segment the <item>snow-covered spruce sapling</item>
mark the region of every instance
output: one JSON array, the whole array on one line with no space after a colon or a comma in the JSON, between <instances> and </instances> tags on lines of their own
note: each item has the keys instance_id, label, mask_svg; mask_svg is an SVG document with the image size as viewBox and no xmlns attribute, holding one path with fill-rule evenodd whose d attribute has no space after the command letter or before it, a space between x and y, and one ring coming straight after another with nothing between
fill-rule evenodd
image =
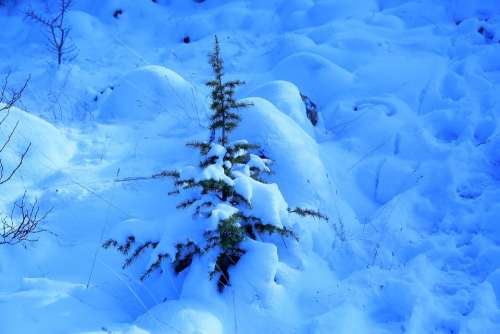
<instances>
[{"instance_id":1,"label":"snow-covered spruce sapling","mask_svg":"<svg viewBox=\"0 0 500 334\"><path fill-rule=\"evenodd\" d=\"M72 4L73 0L59 0L57 11L57 14L51 18L44 17L31 9L26 12L27 17L41 24L46 27L48 31L47 42L50 51L55 53L56 55L58 65L61 65L64 56L71 55L76 51L76 47L68 41L71 28L65 24L64 20L67 12Z\"/></svg>"},{"instance_id":2,"label":"snow-covered spruce sapling","mask_svg":"<svg viewBox=\"0 0 500 334\"><path fill-rule=\"evenodd\" d=\"M202 222L206 228L202 236L193 235L191 239L177 242L174 255L158 249L160 242L150 240L141 243L131 234L122 242L112 239L107 240L103 246L115 248L126 256L123 268L132 264L137 257L149 249L153 250L153 260L140 279L143 279L156 270L161 270L162 262L168 260L176 273L180 273L190 266L194 257L205 255L215 259L208 278L216 278L218 290L222 292L226 286L230 284L230 268L237 264L246 251L241 245L246 239L261 240L262 234L275 235L298 240L298 235L280 220L255 211L253 189L259 188L269 192L275 191L282 198L276 185L267 184L264 178L265 174L269 174L271 161L262 152L258 145L250 144L246 140L230 141L230 134L238 125L240 121L238 110L250 105L236 100L234 96L236 87L244 83L240 81L224 81L224 64L220 54L219 43L216 36L214 50L209 59L215 77L206 84L211 90L211 100L210 137L208 141L188 143L189 147L198 149L201 158L199 165L168 173L175 181L176 190L170 193L184 197L177 205L178 209L192 209L193 219ZM315 210L299 208L289 208L283 212L324 219L328 218Z\"/></svg>"}]
</instances>

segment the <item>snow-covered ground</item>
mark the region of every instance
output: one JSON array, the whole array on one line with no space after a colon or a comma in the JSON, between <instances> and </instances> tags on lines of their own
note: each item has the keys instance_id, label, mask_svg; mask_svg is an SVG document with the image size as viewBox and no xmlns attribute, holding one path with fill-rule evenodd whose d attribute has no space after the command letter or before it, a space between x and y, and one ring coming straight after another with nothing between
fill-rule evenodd
<instances>
[{"instance_id":1,"label":"snow-covered ground","mask_svg":"<svg viewBox=\"0 0 500 334\"><path fill-rule=\"evenodd\" d=\"M10 83L15 89L31 76L27 91L0 130L2 140L18 119L20 123L8 148L2 154L2 162L10 167L29 142L33 143L28 157L11 182L1 185L0 207L5 213L27 188L30 196L38 198L44 209L52 208L38 242L14 246L0 246L0 333L125 333L130 334L187 333L500 333L500 3L496 0L162 0L76 0L66 18L75 50L59 68L45 43L44 27L23 17L29 2L18 0L0 8L0 74L10 73ZM196 163L196 152L184 146L188 140L205 139L209 101L205 82L212 77L206 54L211 53L214 33L220 38L228 78L247 81L238 94L255 105L242 111L243 122L234 135L260 144L274 161L272 178L290 206L316 207L329 216L328 223L311 219L295 225L301 241L249 251L232 271L232 285L219 295L201 260L177 277L169 272L140 281L141 263L122 271L120 253L101 248L103 241L128 227L147 235L159 227L169 236L188 234L192 222L187 212L176 209L177 199L167 196L173 184L167 179L114 182L123 178L148 175ZM319 108L319 125L311 126L299 93L307 95ZM32 1L32 7L41 12L57 5L57 1Z\"/></svg>"}]
</instances>

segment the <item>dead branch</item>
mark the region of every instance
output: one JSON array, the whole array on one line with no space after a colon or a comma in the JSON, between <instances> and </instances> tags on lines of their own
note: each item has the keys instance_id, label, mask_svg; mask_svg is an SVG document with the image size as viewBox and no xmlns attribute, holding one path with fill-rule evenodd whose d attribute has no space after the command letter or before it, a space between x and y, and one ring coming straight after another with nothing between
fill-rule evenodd
<instances>
[{"instance_id":1,"label":"dead branch","mask_svg":"<svg viewBox=\"0 0 500 334\"><path fill-rule=\"evenodd\" d=\"M28 85L30 77L25 81L22 87L17 90L12 89L8 89L8 84L10 76L10 71L5 76L1 85L0 90L0 113L7 110L6 114L1 116L0 123L0 127L7 117L10 110L12 106L13 106L19 101Z\"/></svg>"},{"instance_id":2,"label":"dead branch","mask_svg":"<svg viewBox=\"0 0 500 334\"><path fill-rule=\"evenodd\" d=\"M0 91L0 127L3 125L10 113L11 108L19 101L29 81L29 77L25 82L21 88L17 90L7 90L10 73L8 73L4 79ZM29 143L21 154L16 165L8 172L5 170L2 157L0 155L0 185L1 185L9 181L19 169L23 163L26 156L31 147L31 143ZM8 136L0 145L0 154L4 152L4 151L11 141L19 124L19 120L9 132Z\"/></svg>"},{"instance_id":3,"label":"dead branch","mask_svg":"<svg viewBox=\"0 0 500 334\"><path fill-rule=\"evenodd\" d=\"M12 245L24 242L36 241L35 234L45 231L39 227L51 210L41 213L38 201L29 203L27 199L27 194L25 191L20 200L15 202L9 215L3 215L0 219L0 246L5 244ZM10 74L7 74L4 79L0 87L0 127L4 124L10 113L11 108L19 101L28 84L29 78L25 81L23 86L17 90L9 90L8 85ZM5 140L0 145L0 186L9 182L22 165L31 147L31 143L29 143L20 155L16 164L8 172L4 166L3 160L1 155L11 142L19 124L19 120L10 130Z\"/></svg>"},{"instance_id":4,"label":"dead branch","mask_svg":"<svg viewBox=\"0 0 500 334\"><path fill-rule=\"evenodd\" d=\"M14 205L9 216L1 219L2 226L0 228L0 245L8 244L9 245L13 245L25 242L33 242L38 240L35 235L45 231L40 226L47 216L51 211L51 209L42 213L37 199L30 204L27 200L27 194L25 191L23 195Z\"/></svg>"},{"instance_id":5,"label":"dead branch","mask_svg":"<svg viewBox=\"0 0 500 334\"><path fill-rule=\"evenodd\" d=\"M56 54L58 66L62 63L63 56L72 53L76 50L75 46L67 43L71 28L64 23L65 15L72 4L73 0L60 0L57 15L51 18L47 18L37 13L32 8L26 11L25 15L32 20L44 26L48 29L48 49Z\"/></svg>"}]
</instances>

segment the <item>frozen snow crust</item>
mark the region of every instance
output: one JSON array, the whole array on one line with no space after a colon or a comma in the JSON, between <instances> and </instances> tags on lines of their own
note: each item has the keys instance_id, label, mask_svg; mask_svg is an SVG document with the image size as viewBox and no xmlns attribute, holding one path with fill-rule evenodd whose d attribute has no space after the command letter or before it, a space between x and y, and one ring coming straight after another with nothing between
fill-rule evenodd
<instances>
[{"instance_id":1,"label":"frozen snow crust","mask_svg":"<svg viewBox=\"0 0 500 334\"><path fill-rule=\"evenodd\" d=\"M16 88L31 73L29 88L0 131L2 140L19 119L19 129L2 158L8 166L29 142L33 144L24 166L10 183L2 186L0 207L4 213L26 189L47 208L53 207L39 242L21 247L0 246L0 333L115 333L134 334L187 333L500 333L500 4L493 0L407 0L231 0L157 0L77 1L68 16L77 57L57 68L45 45L41 27L22 19L26 1L0 8L0 73L11 72L11 83ZM167 179L114 182L128 177L147 176L163 170L179 169L197 163L197 153L183 145L189 141L207 139L208 92L204 84L211 74L207 59L215 32L220 39L228 77L248 82L238 95L254 105L242 111L242 124L231 137L259 144L273 161L270 179L284 196L264 199L275 191L256 188L239 179L239 189L259 205L275 204L277 217L283 214L283 200L290 206L316 207L329 216L329 223L308 219L294 219L287 222L300 237L300 242L245 242L246 253L232 270L232 284L221 295L207 278L208 259L197 258L190 269L176 276L169 269L142 282L138 279L153 255L142 257L136 265L122 271L122 256L99 246L109 236L134 232L141 240L160 236L163 249L171 248L173 241L201 232L186 211L176 210L177 199L166 196L173 186ZM301 92L318 105L319 125L313 128L305 116ZM33 2L34 9L45 10L44 2ZM117 19L112 16L118 8L123 12Z\"/></svg>"}]
</instances>

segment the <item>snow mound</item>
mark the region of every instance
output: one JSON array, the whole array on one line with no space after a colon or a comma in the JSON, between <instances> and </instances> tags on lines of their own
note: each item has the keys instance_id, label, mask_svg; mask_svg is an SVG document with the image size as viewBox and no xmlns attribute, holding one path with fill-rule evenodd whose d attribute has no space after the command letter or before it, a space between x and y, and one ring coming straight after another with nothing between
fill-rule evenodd
<instances>
[{"instance_id":1,"label":"snow mound","mask_svg":"<svg viewBox=\"0 0 500 334\"><path fill-rule=\"evenodd\" d=\"M315 101L322 103L328 102L337 97L351 88L354 78L354 76L346 70L321 56L306 52L299 52L288 57L281 61L274 69L274 75L278 78L290 81L297 85L300 90Z\"/></svg>"},{"instance_id":2,"label":"snow mound","mask_svg":"<svg viewBox=\"0 0 500 334\"><path fill-rule=\"evenodd\" d=\"M376 334L381 333L385 333L374 328L374 324L370 322L365 313L352 305L343 305L333 310L314 318L309 325L309 330L308 332L316 334L329 333L347 334L354 333L372 333Z\"/></svg>"},{"instance_id":3,"label":"snow mound","mask_svg":"<svg viewBox=\"0 0 500 334\"><path fill-rule=\"evenodd\" d=\"M267 224L271 224L278 227L283 227L282 219L285 219L287 214L287 204L276 184L267 184L259 182L244 174L238 173L234 183L236 192L245 198L252 207L252 211Z\"/></svg>"},{"instance_id":4,"label":"snow mound","mask_svg":"<svg viewBox=\"0 0 500 334\"><path fill-rule=\"evenodd\" d=\"M21 156L31 142L31 146L27 154L21 167L14 176L14 179L18 178L22 179L22 182L9 182L2 185L3 189L1 197L4 198L20 194L26 186L64 168L75 152L76 146L67 139L65 135L58 129L46 121L36 116L30 114L16 107L12 107L8 116L0 128L0 142L3 143L7 140L12 130L16 128L9 143L1 154L2 163L5 171L11 171L18 163Z\"/></svg>"},{"instance_id":5,"label":"snow mound","mask_svg":"<svg viewBox=\"0 0 500 334\"><path fill-rule=\"evenodd\" d=\"M291 119L280 111L267 100L260 98L248 98L241 101L252 103L251 107L243 109L241 113L242 117L241 126L235 130L233 135L233 139L246 138L252 143L259 144L265 153L273 162L271 169L275 172L270 179L277 184L290 208L303 207L317 209L329 216L336 216L340 214L346 218L352 216L342 199L336 195L336 189L321 160L317 143ZM334 232L329 224L323 223L312 223L306 219L299 219L297 224L304 224L304 229L299 231L301 238L301 247L305 250L315 249L320 252L330 250Z\"/></svg>"},{"instance_id":6,"label":"snow mound","mask_svg":"<svg viewBox=\"0 0 500 334\"><path fill-rule=\"evenodd\" d=\"M279 184L285 198L291 207L298 205L305 194L312 194L320 193L322 198L328 198L329 186L328 178L324 167L319 157L317 143L289 117L280 111L268 101L258 97L241 100L252 104L252 106L243 110L241 126L234 131L234 139L246 138L251 142L261 145L268 156L274 161L273 170L277 173L273 178ZM295 189L302 189L299 195Z\"/></svg>"},{"instance_id":7,"label":"snow mound","mask_svg":"<svg viewBox=\"0 0 500 334\"><path fill-rule=\"evenodd\" d=\"M305 106L302 100L299 89L293 83L280 80L279 80L266 83L258 87L251 92L251 96L261 97L271 102L281 111L290 117L305 131L311 136L313 133L313 128L311 123L307 118Z\"/></svg>"},{"instance_id":8,"label":"snow mound","mask_svg":"<svg viewBox=\"0 0 500 334\"><path fill-rule=\"evenodd\" d=\"M500 15L500 8L497 1L493 0L473 1L475 0L458 0L452 2L451 12L456 20L462 20L469 17L479 16L480 17L487 17L495 15Z\"/></svg>"},{"instance_id":9,"label":"snow mound","mask_svg":"<svg viewBox=\"0 0 500 334\"><path fill-rule=\"evenodd\" d=\"M151 65L136 69L125 75L113 89L111 93L100 108L100 118L104 120L128 120L132 121L143 120L152 120L162 114L167 115L172 119L172 126L179 125L180 122L189 123L189 120L195 118L204 108L200 102L200 99L194 87L175 72L162 66Z\"/></svg>"},{"instance_id":10,"label":"snow mound","mask_svg":"<svg viewBox=\"0 0 500 334\"><path fill-rule=\"evenodd\" d=\"M138 326L147 330L153 333L181 333L204 334L223 334L223 327L219 319L209 312L192 307L188 307L183 303L179 301L168 301L154 308L140 317L137 321Z\"/></svg>"},{"instance_id":11,"label":"snow mound","mask_svg":"<svg viewBox=\"0 0 500 334\"><path fill-rule=\"evenodd\" d=\"M334 1L322 0L324 1L316 1L316 4L307 12L312 22L319 24L323 24L339 18L354 18L352 17L360 18L373 15L373 13L378 11L378 4L376 0L366 0L353 2L348 0Z\"/></svg>"},{"instance_id":12,"label":"snow mound","mask_svg":"<svg viewBox=\"0 0 500 334\"><path fill-rule=\"evenodd\" d=\"M277 287L274 280L277 272L278 262L278 255L276 246L272 244L249 240L244 243L243 248L248 252L241 259L239 265L231 269L234 288L250 300L256 292L263 295L271 293L273 289Z\"/></svg>"},{"instance_id":13,"label":"snow mound","mask_svg":"<svg viewBox=\"0 0 500 334\"><path fill-rule=\"evenodd\" d=\"M95 17L87 13L82 11L73 10L68 13L67 18L72 28L71 32L73 38L102 38L102 30L103 28L99 20Z\"/></svg>"},{"instance_id":14,"label":"snow mound","mask_svg":"<svg viewBox=\"0 0 500 334\"><path fill-rule=\"evenodd\" d=\"M77 295L86 289L84 285L51 280L44 278L25 278L17 291L10 293L0 294L0 305L10 305L6 308L2 308L2 333L15 333L19 332L19 325L23 324L21 332L28 333L75 333L75 328L89 328L91 323L97 319L102 322L106 321L107 312L104 312L99 315L92 315L93 310L91 306L83 302ZM68 311L75 310L74 314Z\"/></svg>"}]
</instances>

